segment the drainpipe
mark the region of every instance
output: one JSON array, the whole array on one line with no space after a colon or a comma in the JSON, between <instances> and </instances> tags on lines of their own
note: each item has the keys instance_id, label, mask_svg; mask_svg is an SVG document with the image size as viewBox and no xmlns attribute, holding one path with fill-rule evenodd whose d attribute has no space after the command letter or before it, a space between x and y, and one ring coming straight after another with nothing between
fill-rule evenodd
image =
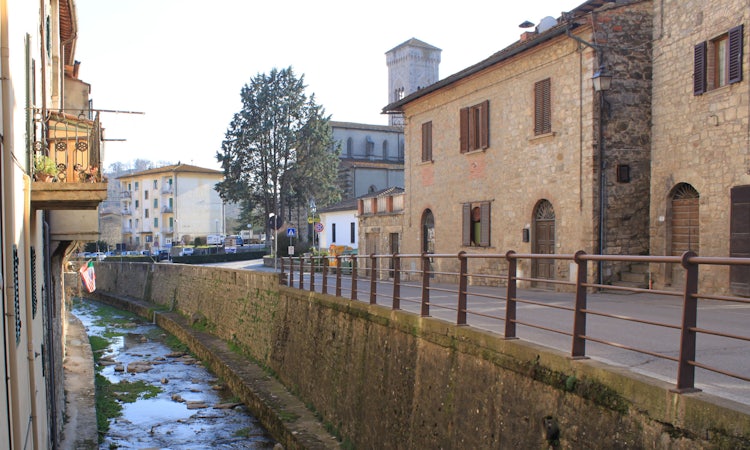
<instances>
[{"instance_id":1,"label":"drainpipe","mask_svg":"<svg viewBox=\"0 0 750 450\"><path fill-rule=\"evenodd\" d=\"M7 259L12 255L12 240L5 238L13 233L9 232L13 208L13 194L11 148L7 144L12 140L5 137L12 136L12 126L10 118L11 107L8 93L11 92L9 65L8 0L0 0L0 79L3 93L1 106L2 110L2 155L0 159L0 175L2 186L2 206L0 210L0 243L2 247L2 257L0 261L2 268L2 277L0 281L3 291L2 314L4 318L8 317L6 294L8 288L6 284L8 269ZM5 448L13 448L13 424L11 403L12 399L11 376L10 365L11 361L8 350L12 345L3 345L4 378L6 397L5 427L8 431L8 441ZM2 331L5 342L12 342L8 327L8 320L2 320Z\"/></svg>"}]
</instances>

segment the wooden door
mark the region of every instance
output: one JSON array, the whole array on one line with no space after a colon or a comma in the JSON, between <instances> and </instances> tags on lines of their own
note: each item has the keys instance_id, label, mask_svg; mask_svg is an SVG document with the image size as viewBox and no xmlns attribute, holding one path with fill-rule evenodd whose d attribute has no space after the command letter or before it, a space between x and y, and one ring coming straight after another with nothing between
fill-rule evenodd
<instances>
[{"instance_id":1,"label":"wooden door","mask_svg":"<svg viewBox=\"0 0 750 450\"><path fill-rule=\"evenodd\" d=\"M551 204L546 200L539 203L535 214L533 244L532 249L533 253L542 254L551 254L555 253L555 220L554 211ZM535 259L532 263L532 277L542 279L555 279L555 262L551 259ZM552 288L551 284L535 282L535 287Z\"/></svg>"}]
</instances>

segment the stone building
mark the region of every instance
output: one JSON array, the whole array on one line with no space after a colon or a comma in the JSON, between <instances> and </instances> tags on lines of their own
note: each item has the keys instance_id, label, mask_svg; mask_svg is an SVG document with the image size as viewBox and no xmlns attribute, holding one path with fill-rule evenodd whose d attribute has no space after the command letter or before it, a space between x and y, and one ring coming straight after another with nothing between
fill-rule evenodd
<instances>
[{"instance_id":1,"label":"stone building","mask_svg":"<svg viewBox=\"0 0 750 450\"><path fill-rule=\"evenodd\" d=\"M393 187L359 197L357 204L357 212L359 219L359 234L360 248L359 255L377 255L384 254L391 255L400 252L400 248L404 225L404 188ZM384 279L393 275L386 269L393 269L393 262L391 258L377 260L379 278ZM366 266L370 269L371 261L367 261Z\"/></svg>"},{"instance_id":2,"label":"stone building","mask_svg":"<svg viewBox=\"0 0 750 450\"><path fill-rule=\"evenodd\" d=\"M581 250L594 254L641 254L649 251L649 227L652 3L648 1L617 1L591 0L556 19L545 17L533 32L523 33L519 41L476 64L384 107L384 113L404 114L406 126L404 239L400 250L405 253L454 253L463 250L478 254L517 251L527 253L572 253ZM518 268L522 274L542 278L566 277L570 271L567 263L544 260ZM605 283L618 283L641 268L612 263L591 268L590 278ZM611 88L597 93L593 81L596 72L612 74Z\"/></svg>"},{"instance_id":3,"label":"stone building","mask_svg":"<svg viewBox=\"0 0 750 450\"><path fill-rule=\"evenodd\" d=\"M651 254L679 255L688 249L702 256L750 256L750 86L748 82L747 35L744 25L750 21L750 10L746 1L720 0L709 2L685 0L678 2L654 2L652 170L650 221ZM702 267L700 284L720 291L731 290L734 294L750 295L750 269L734 269L731 274L726 268ZM673 267L653 264L651 270L656 286L680 286L679 272Z\"/></svg>"},{"instance_id":4,"label":"stone building","mask_svg":"<svg viewBox=\"0 0 750 450\"><path fill-rule=\"evenodd\" d=\"M439 67L441 55L440 49L415 38L411 38L386 52L386 61L388 68L389 104L402 99L406 96L438 81L439 77ZM388 123L392 126L404 127L404 122L402 114L390 114Z\"/></svg>"}]
</instances>

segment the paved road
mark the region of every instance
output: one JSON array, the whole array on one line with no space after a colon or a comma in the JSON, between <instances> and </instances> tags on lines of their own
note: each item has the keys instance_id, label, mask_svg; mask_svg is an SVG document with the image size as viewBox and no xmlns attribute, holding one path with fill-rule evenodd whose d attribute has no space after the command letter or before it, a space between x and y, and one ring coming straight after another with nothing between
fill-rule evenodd
<instances>
[{"instance_id":1,"label":"paved road","mask_svg":"<svg viewBox=\"0 0 750 450\"><path fill-rule=\"evenodd\" d=\"M541 290L519 290L518 298L532 299L539 304L518 304L517 319L535 326L518 326L517 335L520 339L556 349L570 354L572 346L572 312L555 307L573 307L573 294L559 293ZM679 329L659 327L588 314L586 334L591 337L674 358L678 357L680 334ZM679 325L682 317L682 302L680 297L669 297L652 294L598 293L588 295L588 309L649 321ZM634 372L674 384L676 379L677 362L619 347L588 341L586 345L586 355L614 366L625 367ZM698 334L696 361L747 377L750 373L750 343L743 341ZM504 296L504 289L469 286L467 325L503 335L506 301L484 295ZM747 337L750 321L750 305L701 300L698 313L698 327ZM696 387L710 394L750 405L750 383L699 368L696 371ZM457 318L455 285L435 285L430 297L430 317L455 323ZM401 288L401 309L419 314L421 294L416 282ZM213 266L250 270L274 270L263 266L259 260L214 264ZM392 306L392 283L378 283L377 303L384 306ZM369 301L369 280L359 279L358 286L358 301ZM342 297L351 298L351 277L342 276ZM329 275L328 294L335 294L335 277ZM322 285L321 274L316 274L315 289L320 293ZM309 275L305 274L303 282L304 289L309 289ZM299 273L294 273L294 287L299 285Z\"/></svg>"}]
</instances>

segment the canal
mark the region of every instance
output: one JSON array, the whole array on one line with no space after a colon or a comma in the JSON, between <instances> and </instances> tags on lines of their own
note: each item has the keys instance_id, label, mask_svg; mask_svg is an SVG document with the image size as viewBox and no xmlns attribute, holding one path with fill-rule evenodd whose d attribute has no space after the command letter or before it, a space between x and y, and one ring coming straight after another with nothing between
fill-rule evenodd
<instances>
[{"instance_id":1,"label":"canal","mask_svg":"<svg viewBox=\"0 0 750 450\"><path fill-rule=\"evenodd\" d=\"M140 317L91 300L74 298L71 312L81 320L89 337L95 361L97 401L97 421L100 438L99 449L196 449L209 448L234 449L273 449L278 444L232 392L176 339L160 328Z\"/></svg>"}]
</instances>

